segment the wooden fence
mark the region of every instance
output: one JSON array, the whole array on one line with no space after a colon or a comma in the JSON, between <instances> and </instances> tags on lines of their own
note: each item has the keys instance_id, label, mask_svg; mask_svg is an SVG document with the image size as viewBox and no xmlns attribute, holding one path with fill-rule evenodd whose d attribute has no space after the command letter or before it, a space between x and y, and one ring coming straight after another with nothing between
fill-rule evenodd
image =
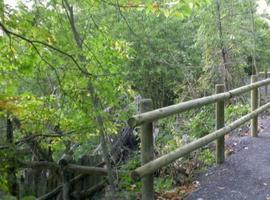
<instances>
[{"instance_id":1,"label":"wooden fence","mask_svg":"<svg viewBox=\"0 0 270 200\"><path fill-rule=\"evenodd\" d=\"M38 191L31 190L33 188L26 188L28 192L32 193L36 192L36 195L42 194L42 196L38 197L37 200L58 199L58 194L60 197L60 199L67 200L72 199L76 196L76 199L84 199L91 194L102 188L106 185L106 181L102 180L102 176L107 176L107 168L91 166L88 165L97 165L97 163L103 163L99 156L85 156L81 158L80 164L72 164L74 162L70 156L64 154L62 158L57 162L59 163L44 161L26 161L16 160L17 166L19 168L25 168L39 170L41 171L36 171L40 173L43 171L48 172L51 170L53 170L49 172L54 172L56 177L62 176L62 184L56 187L50 191L44 194L44 189L47 190L46 186L48 182L46 183L47 176L44 177L40 176L38 181L37 179L31 186L35 186ZM34 185L38 183L42 183L45 185ZM29 187L30 185L26 185Z\"/></svg>"},{"instance_id":2,"label":"wooden fence","mask_svg":"<svg viewBox=\"0 0 270 200\"><path fill-rule=\"evenodd\" d=\"M141 125L141 160L142 166L131 172L131 176L134 180L138 180L142 179L142 200L154 200L154 180L153 173L162 167L166 166L180 158L199 148L200 148L215 140L217 141L216 146L216 161L219 165L224 162L224 136L236 128L251 120L251 134L253 137L257 137L258 123L258 115L269 108L270 108L270 102L258 108L258 95L260 87L265 86L265 91L267 95L267 85L270 84L270 79L267 78L267 73L265 73L265 80L257 81L258 76L254 75L251 76L251 84L231 90L227 92L224 92L224 85L220 84L216 85L216 94L209 96L196 99L181 103L158 109L152 111L152 103L151 99L145 99L141 101L140 114L133 116L128 120L128 124L133 128ZM210 104L216 103L215 117L216 129L217 130L203 137L181 147L171 152L153 160L154 156L153 124L154 121L176 114L195 108ZM225 108L224 104L225 100L238 96L249 91L251 94L251 112L228 125L224 126L224 112Z\"/></svg>"}]
</instances>

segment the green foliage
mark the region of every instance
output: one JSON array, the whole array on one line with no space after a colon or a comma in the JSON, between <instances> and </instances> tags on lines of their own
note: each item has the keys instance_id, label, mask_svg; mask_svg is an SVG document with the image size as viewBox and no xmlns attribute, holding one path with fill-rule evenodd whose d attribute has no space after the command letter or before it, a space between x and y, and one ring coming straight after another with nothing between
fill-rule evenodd
<instances>
[{"instance_id":1,"label":"green foliage","mask_svg":"<svg viewBox=\"0 0 270 200\"><path fill-rule=\"evenodd\" d=\"M191 120L188 120L185 126L185 130L193 137L198 138L202 137L214 131L215 119L215 115L214 106L205 106L200 109L199 113L195 113L191 112L191 115L186 116ZM228 106L225 107L225 123L229 123L248 113L249 111L249 107L248 105L244 105L240 103L235 104L237 105L232 104Z\"/></svg>"},{"instance_id":2,"label":"green foliage","mask_svg":"<svg viewBox=\"0 0 270 200\"><path fill-rule=\"evenodd\" d=\"M270 44L270 37L268 33L269 33L269 25L267 21L263 19L259 18L256 18L256 24L255 24L257 28L257 55L257 66L260 67L261 71L268 70L269 70L267 58L270 52L269 48L267 48Z\"/></svg>"},{"instance_id":3,"label":"green foliage","mask_svg":"<svg viewBox=\"0 0 270 200\"><path fill-rule=\"evenodd\" d=\"M212 166L215 162L215 157L213 153L210 149L206 149L202 151L199 156L199 160L203 162L203 165L207 167Z\"/></svg>"},{"instance_id":4,"label":"green foliage","mask_svg":"<svg viewBox=\"0 0 270 200\"><path fill-rule=\"evenodd\" d=\"M131 171L139 167L140 165L140 155L138 154L136 154L131 157L130 158L127 163L120 168L121 172L122 171L121 175L121 179L119 187L121 190L136 193L134 192L139 192L141 187L141 182L135 182L131 179L130 175L130 171Z\"/></svg>"},{"instance_id":5,"label":"green foliage","mask_svg":"<svg viewBox=\"0 0 270 200\"><path fill-rule=\"evenodd\" d=\"M5 173L1 173L0 178L0 190L4 192L8 192L8 188L7 183L6 174ZM1 166L3 170L5 168Z\"/></svg>"},{"instance_id":6,"label":"green foliage","mask_svg":"<svg viewBox=\"0 0 270 200\"><path fill-rule=\"evenodd\" d=\"M135 195L135 194L140 192L141 184L141 182L135 182L131 179L130 175L130 171L131 171L139 167L140 165L140 154L137 153L131 156L127 163L120 168L121 172L121 179L119 183L119 188L123 191L127 192L126 195L130 195L129 196L131 199L131 194ZM155 189L158 191L162 191L169 190L173 188L174 182L173 177L155 177Z\"/></svg>"},{"instance_id":7,"label":"green foliage","mask_svg":"<svg viewBox=\"0 0 270 200\"><path fill-rule=\"evenodd\" d=\"M175 124L175 116L171 117L168 117L158 121L159 122L155 125L158 127L159 131L158 135L155 139L155 148L159 155L163 155L168 153L182 146L183 145L182 136L185 132L185 130Z\"/></svg>"},{"instance_id":8,"label":"green foliage","mask_svg":"<svg viewBox=\"0 0 270 200\"><path fill-rule=\"evenodd\" d=\"M201 49L203 59L201 64L204 72L199 80L204 91L207 92L214 88L214 84L223 82L224 75L229 80L228 87L231 88L245 84L243 77L246 76L244 69L251 67L248 58L253 54L254 44L257 45L257 41L257 38L252 37L258 33L252 33L252 27L251 12L256 6L254 1L236 1L232 2L230 1L223 0L219 1L213 1L207 6L202 9L197 14L201 20L201 24L198 30L197 34L196 47ZM224 71L223 67L222 48L225 50L226 64L226 70ZM220 7L220 10L217 9L217 3ZM217 19L220 13L221 18ZM218 24L222 24L220 29ZM258 45L255 49L259 49Z\"/></svg>"},{"instance_id":9,"label":"green foliage","mask_svg":"<svg viewBox=\"0 0 270 200\"><path fill-rule=\"evenodd\" d=\"M99 132L95 119L95 115L102 115L106 132L110 134L118 133L118 128L122 128L123 123L130 111L128 107L129 101L132 95L129 84L124 81L124 64L130 60L130 44L126 41L114 38L109 34L109 23L101 24L98 28L86 29L82 27L96 24L83 17L87 13L98 14L96 7L86 6L85 2L72 2L71 6L76 7L76 24L79 33L84 39L84 44L80 49L76 44L70 23L66 14L57 12L62 5L60 1L49 1L43 4L36 1L30 8L21 3L17 9L5 10L9 13L5 16L5 28L23 37L18 37L12 34L0 36L1 57L0 68L1 72L0 79L1 92L0 105L0 111L9 112L21 122L20 129L16 135L16 139L20 139L30 134L52 134L57 126L65 136L60 138L44 139L40 144L46 148L51 147L53 151L53 158L57 158L68 148L70 143L82 143L91 144L91 148L88 148L88 152L99 143ZM96 94L100 100L101 108L95 109L88 87L89 82L93 85ZM127 107L124 112L120 111L123 107ZM82 151L76 152L76 157ZM102 17L105 21L110 18ZM28 42L32 39L36 42Z\"/></svg>"},{"instance_id":10,"label":"green foliage","mask_svg":"<svg viewBox=\"0 0 270 200\"><path fill-rule=\"evenodd\" d=\"M149 0L145 1L137 0L130 2L131 1L122 0L124 1L119 1L119 6L120 8L124 8L123 11L128 10L128 11L132 10L143 11L147 14L153 14L157 16L163 15L167 17L175 17L181 20L182 20L190 16L191 13L196 9L210 2L209 0L192 0L172 1L174 2L168 1L163 1L161 2Z\"/></svg>"},{"instance_id":11,"label":"green foliage","mask_svg":"<svg viewBox=\"0 0 270 200\"><path fill-rule=\"evenodd\" d=\"M188 121L187 122L186 128L189 132L189 133L192 137L199 138L204 136L210 133L214 130L214 116L215 118L214 111L214 106L205 106L201 108L199 112L194 115L196 116L190 116L190 120Z\"/></svg>"},{"instance_id":12,"label":"green foliage","mask_svg":"<svg viewBox=\"0 0 270 200\"><path fill-rule=\"evenodd\" d=\"M100 130L104 129L106 135L117 134L126 124L126 119L136 111L133 101L135 95L139 94L144 98L149 97L153 99L155 108L171 105L177 101L183 101L211 94L216 83L220 83L224 76L228 77L231 87L242 85L246 80L244 69L249 67L248 59L254 52L254 45L256 49L255 55L258 67L264 68L269 65L269 49L270 43L269 24L255 14L256 33L251 33L251 21L250 10L254 9L255 4L250 4L246 1L231 1L221 0L221 13L222 39L219 32L216 1L202 0L161 1L121 0L115 2L90 0L76 1L68 1L73 10L75 24L72 24L71 16L67 14L62 1L34 1L29 7L22 0L15 9L0 5L1 22L8 31L0 35L0 117L6 118L8 112L11 119L20 121L20 126L16 127L14 133L14 140L18 141L31 135L42 135L59 134L59 137L42 137L36 140L40 146L46 150L51 149L53 160L58 160L64 152L72 150L75 161L83 154L90 154L100 142ZM183 144L182 138L183 134L190 135L192 139L202 137L214 130L214 106L206 106L180 115L183 120L183 127L175 126L175 117L161 120L158 125L160 131L156 144L159 154L169 153ZM129 171L139 166L139 157L136 155L120 169L125 171L121 176L120 189L131 192L139 191L140 183L133 183L129 176ZM226 107L226 123L248 112L248 106L237 104ZM158 190L169 189L173 184L172 178L156 180ZM228 71L222 71L221 43L226 51ZM0 190L7 191L6 173L0 173ZM211 152L204 151L200 158L209 166L212 160ZM1 151L0 158L7 158L15 156L13 151ZM6 170L9 164L1 159L1 169ZM96 122L97 115L102 118L104 128Z\"/></svg>"},{"instance_id":13,"label":"green foliage","mask_svg":"<svg viewBox=\"0 0 270 200\"><path fill-rule=\"evenodd\" d=\"M33 196L26 196L21 199L23 200L35 200L37 198Z\"/></svg>"},{"instance_id":14,"label":"green foliage","mask_svg":"<svg viewBox=\"0 0 270 200\"><path fill-rule=\"evenodd\" d=\"M250 112L250 106L248 105L246 105L239 103L235 105L230 105L226 107L225 112L225 119L226 123L229 123L234 121L240 117L244 115L248 114L249 110Z\"/></svg>"},{"instance_id":15,"label":"green foliage","mask_svg":"<svg viewBox=\"0 0 270 200\"><path fill-rule=\"evenodd\" d=\"M155 191L159 192L166 191L173 189L175 183L174 182L173 177L158 177L156 178L155 179Z\"/></svg>"},{"instance_id":16,"label":"green foliage","mask_svg":"<svg viewBox=\"0 0 270 200\"><path fill-rule=\"evenodd\" d=\"M4 200L16 200L17 198L13 196L9 195L6 195L1 198Z\"/></svg>"}]
</instances>

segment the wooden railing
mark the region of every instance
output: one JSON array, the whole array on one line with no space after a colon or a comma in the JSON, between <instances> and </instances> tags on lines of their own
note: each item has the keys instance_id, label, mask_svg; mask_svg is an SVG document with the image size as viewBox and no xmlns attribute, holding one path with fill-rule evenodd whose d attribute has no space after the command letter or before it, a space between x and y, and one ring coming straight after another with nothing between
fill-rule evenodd
<instances>
[{"instance_id":1,"label":"wooden railing","mask_svg":"<svg viewBox=\"0 0 270 200\"><path fill-rule=\"evenodd\" d=\"M270 84L270 78L257 82L257 75L251 75L251 84L228 91L229 92L224 92L224 85L220 84L216 85L216 94L209 96L196 99L181 103L158 109L152 111L152 103L151 99L145 99L141 101L140 108L140 114L133 116L128 120L128 124L133 128L141 125L141 160L142 166L131 172L132 179L137 180L142 179L142 200L154 200L154 180L153 173L162 167L166 166L171 163L197 149L202 147L215 140L217 141L216 146L216 161L219 165L224 162L224 136L236 128L251 120L251 134L253 137L257 137L258 123L258 115L269 108L270 108L270 102L258 108L258 95L260 87L265 86L265 91L267 95L267 85ZM154 156L153 124L154 121L176 114L195 108L210 104L216 103L215 119L216 127L216 131L196 140L160 157L153 160ZM251 112L228 125L224 126L224 109L225 111L224 101L247 92L251 92ZM265 76L267 78L267 72Z\"/></svg>"}]
</instances>

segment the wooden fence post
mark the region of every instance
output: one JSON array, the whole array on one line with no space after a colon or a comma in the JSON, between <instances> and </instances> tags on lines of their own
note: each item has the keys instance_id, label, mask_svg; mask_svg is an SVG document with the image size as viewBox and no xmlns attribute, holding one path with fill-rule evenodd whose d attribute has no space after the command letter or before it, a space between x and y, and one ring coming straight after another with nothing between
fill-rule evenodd
<instances>
[{"instance_id":1,"label":"wooden fence post","mask_svg":"<svg viewBox=\"0 0 270 200\"><path fill-rule=\"evenodd\" d=\"M268 94L268 85L266 83L265 88L265 95L267 98ZM264 73L265 77L263 78L267 79L268 77L268 72L269 71L265 70L265 75Z\"/></svg>"},{"instance_id":2,"label":"wooden fence post","mask_svg":"<svg viewBox=\"0 0 270 200\"><path fill-rule=\"evenodd\" d=\"M254 88L256 89L251 90L251 111L253 111L257 109L258 107L258 88ZM253 137L257 137L258 125L258 116L255 116L255 117L251 119L251 134ZM256 75L252 75L251 78L251 83L253 83L257 82L257 77Z\"/></svg>"},{"instance_id":3,"label":"wooden fence post","mask_svg":"<svg viewBox=\"0 0 270 200\"><path fill-rule=\"evenodd\" d=\"M71 176L70 172L68 172L65 168L66 166L72 162L72 157L70 155L64 154L60 159L58 162L59 165L61 169L62 173L63 186L62 187L62 196L63 200L69 200L71 199L70 194L71 190L71 186L70 182Z\"/></svg>"},{"instance_id":4,"label":"wooden fence post","mask_svg":"<svg viewBox=\"0 0 270 200\"><path fill-rule=\"evenodd\" d=\"M224 100L221 100L216 103L215 114L215 126L216 130L217 130L224 127ZM216 163L219 164L223 163L225 159L224 154L225 149L224 140L225 140L224 136L222 136L216 140ZM224 84L217 84L215 88L216 92L216 94L224 92Z\"/></svg>"},{"instance_id":5,"label":"wooden fence post","mask_svg":"<svg viewBox=\"0 0 270 200\"><path fill-rule=\"evenodd\" d=\"M141 129L141 161L142 165L147 163L152 160L153 160L154 154L154 149L153 144L154 146L153 135L153 122L148 122L150 123L146 123L142 124ZM154 200L154 184L153 173L142 178L142 200ZM152 110L153 108L153 104L151 99L143 99L140 104L140 113L146 112Z\"/></svg>"}]
</instances>

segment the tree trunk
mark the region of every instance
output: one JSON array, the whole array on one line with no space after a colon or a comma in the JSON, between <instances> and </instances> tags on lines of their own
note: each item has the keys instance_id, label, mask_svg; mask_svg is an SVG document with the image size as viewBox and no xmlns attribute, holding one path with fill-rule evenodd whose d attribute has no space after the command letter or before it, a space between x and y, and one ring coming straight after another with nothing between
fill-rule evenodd
<instances>
[{"instance_id":1,"label":"tree trunk","mask_svg":"<svg viewBox=\"0 0 270 200\"><path fill-rule=\"evenodd\" d=\"M249 0L249 8L251 20L252 25L251 26L252 31L251 29L251 31L253 36L253 40L252 55L252 75L256 75L258 71L257 69L256 60L256 31L255 26L254 13L254 9L255 9L251 1L252 0Z\"/></svg>"},{"instance_id":2,"label":"tree trunk","mask_svg":"<svg viewBox=\"0 0 270 200\"><path fill-rule=\"evenodd\" d=\"M224 43L223 28L221 18L221 11L220 0L216 0L216 8L217 22L217 26L219 38L219 44L221 52L221 57L222 61L221 65L223 74L220 75L223 77L223 84L225 85L225 89L226 91L229 90L228 79L227 60L227 54L226 49Z\"/></svg>"},{"instance_id":3,"label":"tree trunk","mask_svg":"<svg viewBox=\"0 0 270 200\"><path fill-rule=\"evenodd\" d=\"M88 88L90 92L94 110L95 112L95 116L99 131L100 135L100 139L102 148L102 151L107 168L108 172L108 178L111 189L113 191L115 190L114 181L111 163L108 149L105 136L106 135L104 126L104 122L103 117L99 114L98 114L102 109L101 101L100 100L96 92L92 83L91 78L88 83ZM66 11L71 28L76 44L79 49L82 49L82 45L83 41L78 31L77 30L74 17L73 8L68 2L68 0L63 0L63 5ZM81 62L85 62L85 60L84 56L80 56L80 60Z\"/></svg>"},{"instance_id":4,"label":"tree trunk","mask_svg":"<svg viewBox=\"0 0 270 200\"><path fill-rule=\"evenodd\" d=\"M8 170L8 186L10 194L14 196L18 196L18 187L16 179L16 171L15 167L11 166L12 167L8 167L7 172ZM13 142L13 128L12 119L11 121L9 114L7 117L7 123L6 136L6 140L11 146Z\"/></svg>"},{"instance_id":5,"label":"tree trunk","mask_svg":"<svg viewBox=\"0 0 270 200\"><path fill-rule=\"evenodd\" d=\"M106 133L103 119L100 114L97 114L101 108L100 103L100 102L97 96L94 96L96 93L90 82L89 86L89 90L91 95L94 108L96 115L96 121L98 125L99 128L101 145L104 158L107 167L108 173L108 178L111 189L111 191L113 191L115 190L114 181L113 175L112 168L110 160L109 152L105 137Z\"/></svg>"}]
</instances>

